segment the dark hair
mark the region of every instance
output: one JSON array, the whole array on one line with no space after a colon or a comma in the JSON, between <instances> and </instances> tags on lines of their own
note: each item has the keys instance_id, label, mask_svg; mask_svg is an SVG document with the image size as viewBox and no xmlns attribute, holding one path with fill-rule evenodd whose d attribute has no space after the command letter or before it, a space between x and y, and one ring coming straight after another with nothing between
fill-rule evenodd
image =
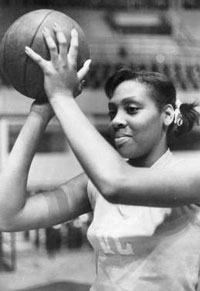
<instances>
[{"instance_id":1,"label":"dark hair","mask_svg":"<svg viewBox=\"0 0 200 291\"><path fill-rule=\"evenodd\" d=\"M111 76L108 79L105 85L105 92L108 98L111 99L115 89L118 85L124 81L129 80L135 80L139 82L139 83L143 83L147 85L151 91L151 96L155 102L159 110L162 110L165 105L170 104L176 109L176 90L174 85L170 79L161 73L148 71L135 71L127 67L123 67L117 71ZM185 133L190 131L195 123L198 124L200 115L198 111L194 110L197 105L196 103L182 103L179 108L182 116L182 124L178 126L174 123L170 126L169 131L173 130L176 135L181 135Z\"/></svg>"}]
</instances>

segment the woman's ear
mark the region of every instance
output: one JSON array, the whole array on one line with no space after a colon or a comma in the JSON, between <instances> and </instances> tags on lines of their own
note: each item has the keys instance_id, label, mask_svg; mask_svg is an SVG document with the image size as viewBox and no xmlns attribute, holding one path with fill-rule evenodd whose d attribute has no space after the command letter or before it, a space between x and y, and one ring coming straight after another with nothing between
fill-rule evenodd
<instances>
[{"instance_id":1,"label":"woman's ear","mask_svg":"<svg viewBox=\"0 0 200 291\"><path fill-rule=\"evenodd\" d=\"M163 122L166 127L170 126L173 123L174 119L174 109L172 105L171 104L167 104L163 109Z\"/></svg>"}]
</instances>

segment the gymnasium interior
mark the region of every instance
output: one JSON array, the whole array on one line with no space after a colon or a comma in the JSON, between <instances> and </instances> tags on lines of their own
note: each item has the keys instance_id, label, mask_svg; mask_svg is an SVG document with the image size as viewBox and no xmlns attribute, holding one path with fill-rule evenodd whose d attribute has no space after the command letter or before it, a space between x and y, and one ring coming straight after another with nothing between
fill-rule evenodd
<instances>
[{"instance_id":1,"label":"gymnasium interior","mask_svg":"<svg viewBox=\"0 0 200 291\"><path fill-rule=\"evenodd\" d=\"M15 20L24 14L37 9L51 9L61 11L76 20L83 29L89 46L92 63L91 68L86 80L86 85L81 95L77 97L77 101L82 109L101 134L111 143L108 126L107 100L104 91L104 84L107 79L114 71L122 66L130 66L135 69L141 69L161 72L167 75L175 84L179 100L187 102L200 102L200 2L196 0L53 0L0 0L0 39ZM95 264L92 249L87 240L86 233L93 214L87 214L67 223L50 228L16 233L0 233L0 291L64 291L73 290L80 291L89 290L89 286L95 276ZM30 195L35 195L42 189L46 189L62 183L82 172L82 168L74 156L57 120L54 118L50 123L34 157L29 176L28 188ZM0 171L6 162L8 156L30 109L33 99L24 96L13 88L1 73L0 78ZM200 152L200 127L196 125L191 132L178 139L171 140L171 149L178 155L195 159Z\"/></svg>"}]
</instances>

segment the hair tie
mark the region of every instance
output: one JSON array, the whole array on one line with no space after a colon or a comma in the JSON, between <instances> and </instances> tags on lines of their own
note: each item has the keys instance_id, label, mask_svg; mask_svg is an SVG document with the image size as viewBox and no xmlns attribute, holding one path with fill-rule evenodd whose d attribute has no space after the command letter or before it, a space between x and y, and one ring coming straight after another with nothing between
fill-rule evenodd
<instances>
[{"instance_id":1,"label":"hair tie","mask_svg":"<svg viewBox=\"0 0 200 291\"><path fill-rule=\"evenodd\" d=\"M178 127L182 125L183 124L183 120L182 115L180 111L180 107L182 103L178 98L176 101L176 109L174 111L174 125L175 123Z\"/></svg>"}]
</instances>

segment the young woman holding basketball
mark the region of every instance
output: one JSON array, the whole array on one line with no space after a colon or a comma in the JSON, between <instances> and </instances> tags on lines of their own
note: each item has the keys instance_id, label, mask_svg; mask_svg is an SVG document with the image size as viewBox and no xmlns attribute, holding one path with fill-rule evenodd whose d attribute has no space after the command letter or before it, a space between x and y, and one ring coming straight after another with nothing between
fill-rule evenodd
<instances>
[{"instance_id":1,"label":"young woman holding basketball","mask_svg":"<svg viewBox=\"0 0 200 291\"><path fill-rule=\"evenodd\" d=\"M0 203L0 227L3 232L46 227L67 221L92 210L94 214L93 219L88 231L88 237L96 253L97 275L91 290L111 291L122 290L175 290L196 290L200 268L200 212L199 208L200 198L199 191L200 183L198 174L187 164L187 169L181 161L176 161L167 145L169 132L174 131L178 134L190 130L198 118L198 113L194 110L194 106L185 104L177 105L176 94L173 84L163 75L150 72L134 72L128 69L122 69L110 78L105 87L109 102L110 123L117 151L109 145L90 123L79 108L74 98L79 91L79 85L89 71L89 60L77 74L76 69L76 62L78 47L77 31L72 31L71 45L68 52L66 40L60 28L55 25L55 31L58 43L57 47L48 30L44 30L44 36L50 51L51 61L46 61L27 47L25 52L43 69L45 80L45 88L50 104L34 104L10 155L9 160L1 176ZM85 172L51 191L41 193L28 199L26 197L26 188L28 172L39 140L52 116L52 107L59 120L71 146Z\"/></svg>"}]
</instances>

